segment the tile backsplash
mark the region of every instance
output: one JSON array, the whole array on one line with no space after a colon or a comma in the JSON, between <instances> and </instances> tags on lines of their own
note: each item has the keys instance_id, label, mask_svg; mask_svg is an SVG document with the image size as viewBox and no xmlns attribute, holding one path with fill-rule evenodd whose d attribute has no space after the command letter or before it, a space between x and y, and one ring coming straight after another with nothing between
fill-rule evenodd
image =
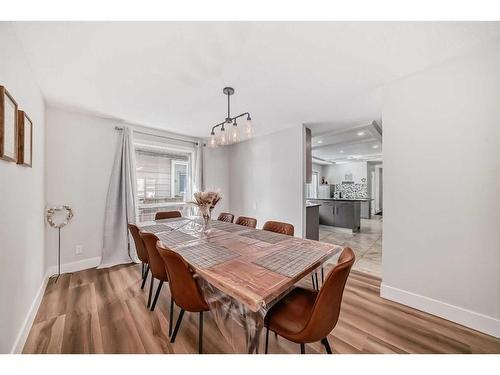
<instances>
[{"instance_id":1,"label":"tile backsplash","mask_svg":"<svg viewBox=\"0 0 500 375\"><path fill-rule=\"evenodd\" d=\"M340 198L340 192L342 192L342 198L351 199L359 199L368 197L367 184L365 183L343 183L341 184L335 184L335 189L334 198Z\"/></svg>"}]
</instances>

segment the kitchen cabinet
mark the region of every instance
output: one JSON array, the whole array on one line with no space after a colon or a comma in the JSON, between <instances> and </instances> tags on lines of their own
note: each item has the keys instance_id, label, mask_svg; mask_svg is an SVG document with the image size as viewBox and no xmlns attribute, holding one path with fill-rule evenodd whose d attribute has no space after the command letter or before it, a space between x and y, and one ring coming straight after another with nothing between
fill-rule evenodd
<instances>
[{"instance_id":1,"label":"kitchen cabinet","mask_svg":"<svg viewBox=\"0 0 500 375\"><path fill-rule=\"evenodd\" d=\"M339 227L348 228L352 227L354 221L355 211L354 206L354 202L336 202L335 207L334 205L335 210L334 215L334 225Z\"/></svg>"},{"instance_id":2,"label":"kitchen cabinet","mask_svg":"<svg viewBox=\"0 0 500 375\"><path fill-rule=\"evenodd\" d=\"M316 203L320 203L319 212L319 223L322 225L326 225L350 229L354 231L360 231L360 217L361 219L360 201L335 199L330 199L328 200L311 200Z\"/></svg>"},{"instance_id":3,"label":"kitchen cabinet","mask_svg":"<svg viewBox=\"0 0 500 375\"><path fill-rule=\"evenodd\" d=\"M333 203L327 202L321 202L321 206L319 208L319 223L322 225L326 225L333 226L334 224L334 208Z\"/></svg>"}]
</instances>

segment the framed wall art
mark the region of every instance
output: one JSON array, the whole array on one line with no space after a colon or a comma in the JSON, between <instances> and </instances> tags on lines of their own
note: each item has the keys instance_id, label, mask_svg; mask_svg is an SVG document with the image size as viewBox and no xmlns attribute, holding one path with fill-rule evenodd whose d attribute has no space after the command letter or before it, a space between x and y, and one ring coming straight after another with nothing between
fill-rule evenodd
<instances>
[{"instance_id":1,"label":"framed wall art","mask_svg":"<svg viewBox=\"0 0 500 375\"><path fill-rule=\"evenodd\" d=\"M17 162L18 144L18 133L17 135L18 128L17 124L18 120L18 107L16 102L7 90L2 86L0 86L0 159Z\"/></svg>"},{"instance_id":2,"label":"framed wall art","mask_svg":"<svg viewBox=\"0 0 500 375\"><path fill-rule=\"evenodd\" d=\"M30 167L32 166L32 133L33 125L31 120L28 116L24 111L18 110L18 156L17 163L23 165Z\"/></svg>"}]
</instances>

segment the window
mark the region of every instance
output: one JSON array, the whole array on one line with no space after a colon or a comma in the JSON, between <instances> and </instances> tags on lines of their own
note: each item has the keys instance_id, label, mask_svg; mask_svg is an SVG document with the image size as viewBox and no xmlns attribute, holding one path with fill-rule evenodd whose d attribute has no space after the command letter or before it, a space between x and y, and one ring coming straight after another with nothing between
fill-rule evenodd
<instances>
[{"instance_id":1,"label":"window","mask_svg":"<svg viewBox=\"0 0 500 375\"><path fill-rule=\"evenodd\" d=\"M156 212L170 210L183 210L186 201L190 200L191 192L191 166L192 154L189 152L178 151L164 147L150 147L140 144L136 144L136 153L137 204L138 210L136 219L140 222L153 220Z\"/></svg>"},{"instance_id":2,"label":"window","mask_svg":"<svg viewBox=\"0 0 500 375\"><path fill-rule=\"evenodd\" d=\"M171 180L171 186L172 198L180 198L184 201L186 200L188 192L188 178L189 180L188 171L188 162L176 160L172 160L172 165L171 169L173 178Z\"/></svg>"}]
</instances>

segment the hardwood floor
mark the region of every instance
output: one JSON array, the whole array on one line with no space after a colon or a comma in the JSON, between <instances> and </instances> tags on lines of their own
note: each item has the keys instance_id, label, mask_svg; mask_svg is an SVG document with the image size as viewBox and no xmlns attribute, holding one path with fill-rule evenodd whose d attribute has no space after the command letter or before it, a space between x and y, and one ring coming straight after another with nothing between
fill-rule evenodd
<instances>
[{"instance_id":1,"label":"hardwood floor","mask_svg":"<svg viewBox=\"0 0 500 375\"><path fill-rule=\"evenodd\" d=\"M58 282L50 280L23 351L25 353L197 353L198 315L186 313L175 343L171 344L168 339L168 313L170 297L168 287L164 286L155 311L151 312L146 308L147 288L140 290L140 265L124 265L102 270L91 269L61 276ZM382 299L379 295L380 279L353 270L347 282L339 322L328 338L334 353L500 353L500 340L417 310ZM204 353L234 353L218 329L210 313L206 313L204 327ZM269 343L269 353L300 353L299 346L281 337L276 339L271 333ZM324 347L319 342L306 345L306 353L324 353ZM310 278L306 277L301 283L308 285ZM259 350L263 352L263 336ZM176 308L174 320L180 311Z\"/></svg>"}]
</instances>

